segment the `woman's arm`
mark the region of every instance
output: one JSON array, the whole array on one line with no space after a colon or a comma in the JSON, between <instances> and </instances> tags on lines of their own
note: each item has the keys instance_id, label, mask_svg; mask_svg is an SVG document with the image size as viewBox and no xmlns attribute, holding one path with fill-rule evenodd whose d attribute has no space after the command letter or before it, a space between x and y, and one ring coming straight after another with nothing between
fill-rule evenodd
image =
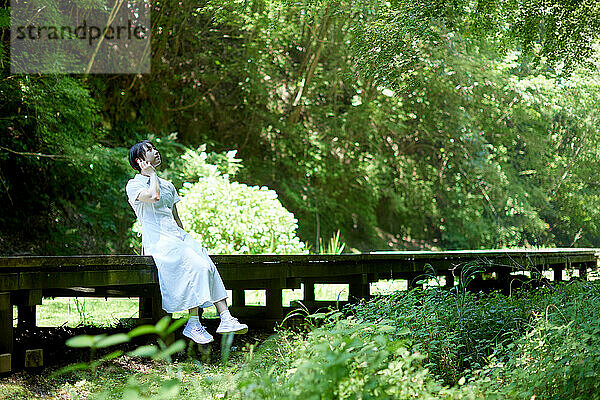
<instances>
[{"instance_id":1,"label":"woman's arm","mask_svg":"<svg viewBox=\"0 0 600 400\"><path fill-rule=\"evenodd\" d=\"M141 169L141 172L146 172L150 177L150 187L147 189L140 192L137 199L144 202L157 202L160 197L160 186L159 182L158 177L154 169L150 163L144 160L139 160L138 163Z\"/></svg>"},{"instance_id":2,"label":"woman's arm","mask_svg":"<svg viewBox=\"0 0 600 400\"><path fill-rule=\"evenodd\" d=\"M177 209L175 203L173 206L172 213L173 211L173 216L177 224L180 228L184 229L181 221L178 215Z\"/></svg>"}]
</instances>

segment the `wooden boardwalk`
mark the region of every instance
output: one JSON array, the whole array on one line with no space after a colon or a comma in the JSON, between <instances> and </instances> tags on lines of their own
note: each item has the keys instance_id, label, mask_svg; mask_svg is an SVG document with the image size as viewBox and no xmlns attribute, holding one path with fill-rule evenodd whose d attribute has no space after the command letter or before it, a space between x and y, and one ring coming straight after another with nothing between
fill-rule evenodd
<instances>
[{"instance_id":1,"label":"wooden boardwalk","mask_svg":"<svg viewBox=\"0 0 600 400\"><path fill-rule=\"evenodd\" d=\"M273 327L274 323L281 320L292 307L284 307L282 303L282 290L304 288L302 303L312 310L333 303L315 300L314 285L318 283L340 283L349 285L349 301L370 297L370 284L382 279L406 279L411 287L415 285L415 278L423 274L427 265L432 265L436 275L445 277L446 286L453 286L464 265L475 263L494 273L495 279L487 283L498 288L508 287L514 272L528 270L537 275L550 270L556 280L561 280L564 270L576 270L583 279L590 270L596 270L600 249L550 249L453 251L435 252L380 252L333 255L215 255L210 257L217 266L227 288L232 290L231 308L232 313L251 326ZM13 352L13 305L18 305L18 325L35 325L35 306L41 304L42 297L66 296L81 297L140 297L140 319L158 320L164 313L160 306L156 267L151 256L111 255L86 256L47 256L0 257L0 355ZM245 305L244 290L264 289L266 293L266 306Z\"/></svg>"}]
</instances>

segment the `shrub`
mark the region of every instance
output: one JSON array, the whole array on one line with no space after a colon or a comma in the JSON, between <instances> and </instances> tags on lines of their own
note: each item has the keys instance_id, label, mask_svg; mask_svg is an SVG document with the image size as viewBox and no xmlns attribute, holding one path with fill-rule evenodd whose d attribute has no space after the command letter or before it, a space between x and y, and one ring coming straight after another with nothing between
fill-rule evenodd
<instances>
[{"instance_id":1,"label":"shrub","mask_svg":"<svg viewBox=\"0 0 600 400\"><path fill-rule=\"evenodd\" d=\"M248 186L237 182L230 182L228 176L215 173L205 177L201 177L197 183L185 183L180 193L183 198L178 207L179 214L190 234L212 253L243 254L275 253L280 254L303 254L307 252L304 245L296 235L297 221L280 203L275 192L265 187Z\"/></svg>"},{"instance_id":2,"label":"shrub","mask_svg":"<svg viewBox=\"0 0 600 400\"><path fill-rule=\"evenodd\" d=\"M276 346L270 346L270 350L258 355L242 372L235 397L246 399L276 398L281 399L388 399L392 398L447 399L456 398L462 389L445 387L430 374L422 364L423 356L408 351L401 340L392 340L387 334L395 329L389 325L369 323L350 317L336 320L310 332L305 339L296 335L292 340L294 344L290 345L290 333L285 333L279 337L280 346L287 349L280 357L273 357Z\"/></svg>"}]
</instances>

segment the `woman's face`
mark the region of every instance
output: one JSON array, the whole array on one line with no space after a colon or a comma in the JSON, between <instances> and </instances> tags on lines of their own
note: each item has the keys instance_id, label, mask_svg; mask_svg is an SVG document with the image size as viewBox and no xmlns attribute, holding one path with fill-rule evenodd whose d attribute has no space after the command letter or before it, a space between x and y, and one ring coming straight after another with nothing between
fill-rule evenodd
<instances>
[{"instance_id":1,"label":"woman's face","mask_svg":"<svg viewBox=\"0 0 600 400\"><path fill-rule=\"evenodd\" d=\"M149 162L153 167L158 167L161 163L161 158L160 154L156 148L151 144L146 144L145 147L146 149L144 154L145 158L145 161Z\"/></svg>"}]
</instances>

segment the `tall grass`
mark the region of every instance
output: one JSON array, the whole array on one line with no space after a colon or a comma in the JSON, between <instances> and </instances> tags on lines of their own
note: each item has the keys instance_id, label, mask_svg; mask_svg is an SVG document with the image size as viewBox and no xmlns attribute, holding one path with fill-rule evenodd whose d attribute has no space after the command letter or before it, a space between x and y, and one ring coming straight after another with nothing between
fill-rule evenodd
<instances>
[{"instance_id":1,"label":"tall grass","mask_svg":"<svg viewBox=\"0 0 600 400\"><path fill-rule=\"evenodd\" d=\"M311 328L308 333L281 331L240 374L237 398L331 399L350 398L521 399L599 399L600 394L600 285L596 282L575 281L529 291L517 289L509 298L499 293L475 294L466 290L469 278L478 268L474 265L458 286L449 291L439 288L417 289L379 297L339 311L317 314L309 318Z\"/></svg>"}]
</instances>

